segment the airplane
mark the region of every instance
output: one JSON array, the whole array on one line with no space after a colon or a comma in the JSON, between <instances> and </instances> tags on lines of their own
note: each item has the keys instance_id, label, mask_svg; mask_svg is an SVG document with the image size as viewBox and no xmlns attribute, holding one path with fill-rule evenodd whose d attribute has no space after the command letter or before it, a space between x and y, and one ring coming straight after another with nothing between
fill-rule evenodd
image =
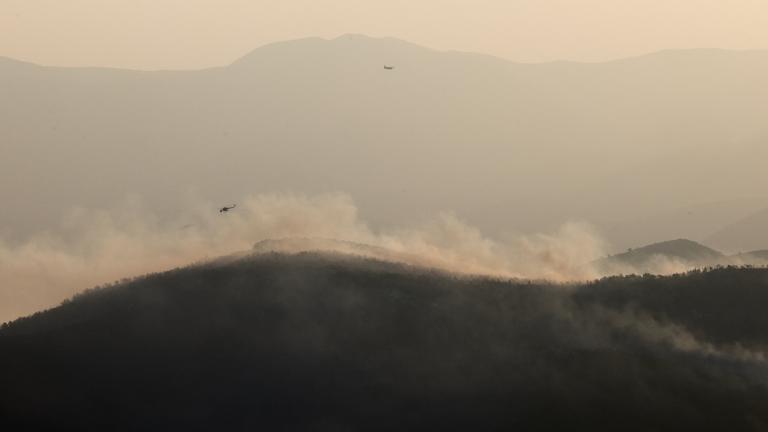
<instances>
[{"instance_id":1,"label":"airplane","mask_svg":"<svg viewBox=\"0 0 768 432\"><path fill-rule=\"evenodd\" d=\"M396 67L392 66L384 65L384 69L388 70L392 70Z\"/></svg>"},{"instance_id":2,"label":"airplane","mask_svg":"<svg viewBox=\"0 0 768 432\"><path fill-rule=\"evenodd\" d=\"M219 209L220 214L221 213L225 213L232 209L234 209L236 206L236 204L235 204L231 206L226 206Z\"/></svg>"}]
</instances>

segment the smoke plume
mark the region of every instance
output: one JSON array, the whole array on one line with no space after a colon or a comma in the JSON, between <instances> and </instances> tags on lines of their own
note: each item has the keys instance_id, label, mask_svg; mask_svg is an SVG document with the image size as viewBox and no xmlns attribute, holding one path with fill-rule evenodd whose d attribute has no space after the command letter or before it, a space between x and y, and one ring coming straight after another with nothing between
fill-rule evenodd
<instances>
[{"instance_id":1,"label":"smoke plume","mask_svg":"<svg viewBox=\"0 0 768 432\"><path fill-rule=\"evenodd\" d=\"M590 278L597 275L586 263L603 254L604 244L587 224L569 222L554 233L522 236L503 242L489 238L451 213L442 213L420 225L376 232L359 217L357 208L351 198L341 193L316 196L284 195L260 195L246 198L232 211L220 215L213 203L199 202L189 205L186 211L171 220L160 218L135 198L114 209L72 209L55 230L37 235L17 244L0 243L0 322L54 305L83 289L125 278L176 267L228 254L250 250L255 243L267 239L307 239L298 243L297 250L330 249L339 250L342 243L317 243L309 239L328 239L379 247L391 252L391 257L417 265L428 265L454 272L561 281ZM371 254L362 248L356 248L350 252L366 255Z\"/></svg>"}]
</instances>

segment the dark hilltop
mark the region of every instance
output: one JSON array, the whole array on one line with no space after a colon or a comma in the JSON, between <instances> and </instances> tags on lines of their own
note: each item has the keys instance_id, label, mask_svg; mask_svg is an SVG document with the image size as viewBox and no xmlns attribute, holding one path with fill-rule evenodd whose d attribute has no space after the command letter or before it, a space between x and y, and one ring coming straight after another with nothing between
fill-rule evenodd
<instances>
[{"instance_id":1,"label":"dark hilltop","mask_svg":"<svg viewBox=\"0 0 768 432\"><path fill-rule=\"evenodd\" d=\"M327 431L376 430L766 430L768 426L768 369L763 352L768 343L768 317L761 306L768 302L768 269L727 267L666 277L650 276L611 277L583 285L558 285L460 276L340 253L251 254L146 276L91 290L53 309L3 325L0 336L0 421L6 430L316 430Z\"/></svg>"}]
</instances>

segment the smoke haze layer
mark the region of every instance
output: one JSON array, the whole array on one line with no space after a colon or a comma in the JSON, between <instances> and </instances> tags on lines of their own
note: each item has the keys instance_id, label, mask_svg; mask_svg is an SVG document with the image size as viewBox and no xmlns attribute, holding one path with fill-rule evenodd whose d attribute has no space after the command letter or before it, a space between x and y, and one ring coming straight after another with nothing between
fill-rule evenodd
<instances>
[{"instance_id":1,"label":"smoke haze layer","mask_svg":"<svg viewBox=\"0 0 768 432\"><path fill-rule=\"evenodd\" d=\"M163 219L186 209L182 196L190 190L209 201L229 201L246 195L286 191L312 195L340 191L350 194L371 227L407 226L447 208L494 239L506 232L551 232L571 220L590 220L618 250L677 237L701 241L764 208L768 127L768 53L703 50L670 51L599 64L555 63L519 64L476 54L436 51L398 39L348 35L330 40L315 38L287 41L260 47L226 67L205 70L144 72L108 69L44 67L0 58L0 160L0 237L14 242L53 226L72 205L91 209L112 208L124 195L137 194ZM768 247L764 217L742 230L725 230L714 245L730 253ZM382 63L397 67L384 71Z\"/></svg>"},{"instance_id":2,"label":"smoke haze layer","mask_svg":"<svg viewBox=\"0 0 768 432\"><path fill-rule=\"evenodd\" d=\"M213 203L199 202L190 204L185 212L172 219L162 219L135 199L129 200L119 207L111 210L73 209L56 230L39 234L21 242L0 244L0 322L54 305L81 290L120 279L163 270L233 253L248 251L258 242L268 239L293 239L293 251L321 249L367 255L372 253L362 248L342 248L340 243L310 241L310 239L328 239L378 247L390 252L385 258L462 273L488 274L509 277L565 281L591 278L597 276L587 263L603 254L605 245L586 223L568 223L553 233L519 236L503 241L489 238L451 213L441 213L417 225L375 232L360 217L353 201L342 193L314 196L290 195L258 195L243 199L235 210L220 215Z\"/></svg>"}]
</instances>

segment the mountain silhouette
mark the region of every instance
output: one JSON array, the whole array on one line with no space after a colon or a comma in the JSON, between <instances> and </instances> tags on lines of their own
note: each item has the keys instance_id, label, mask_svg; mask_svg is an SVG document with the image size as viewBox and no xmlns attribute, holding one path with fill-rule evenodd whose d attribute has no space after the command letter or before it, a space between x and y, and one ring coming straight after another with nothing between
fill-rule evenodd
<instances>
[{"instance_id":1,"label":"mountain silhouette","mask_svg":"<svg viewBox=\"0 0 768 432\"><path fill-rule=\"evenodd\" d=\"M693 241L685 239L674 240L661 242L634 249L599 260L595 265L603 271L609 273L622 273L621 268L628 269L632 272L646 273L663 273L662 268L670 263L686 267L699 267L730 263L727 257L720 252Z\"/></svg>"}]
</instances>

